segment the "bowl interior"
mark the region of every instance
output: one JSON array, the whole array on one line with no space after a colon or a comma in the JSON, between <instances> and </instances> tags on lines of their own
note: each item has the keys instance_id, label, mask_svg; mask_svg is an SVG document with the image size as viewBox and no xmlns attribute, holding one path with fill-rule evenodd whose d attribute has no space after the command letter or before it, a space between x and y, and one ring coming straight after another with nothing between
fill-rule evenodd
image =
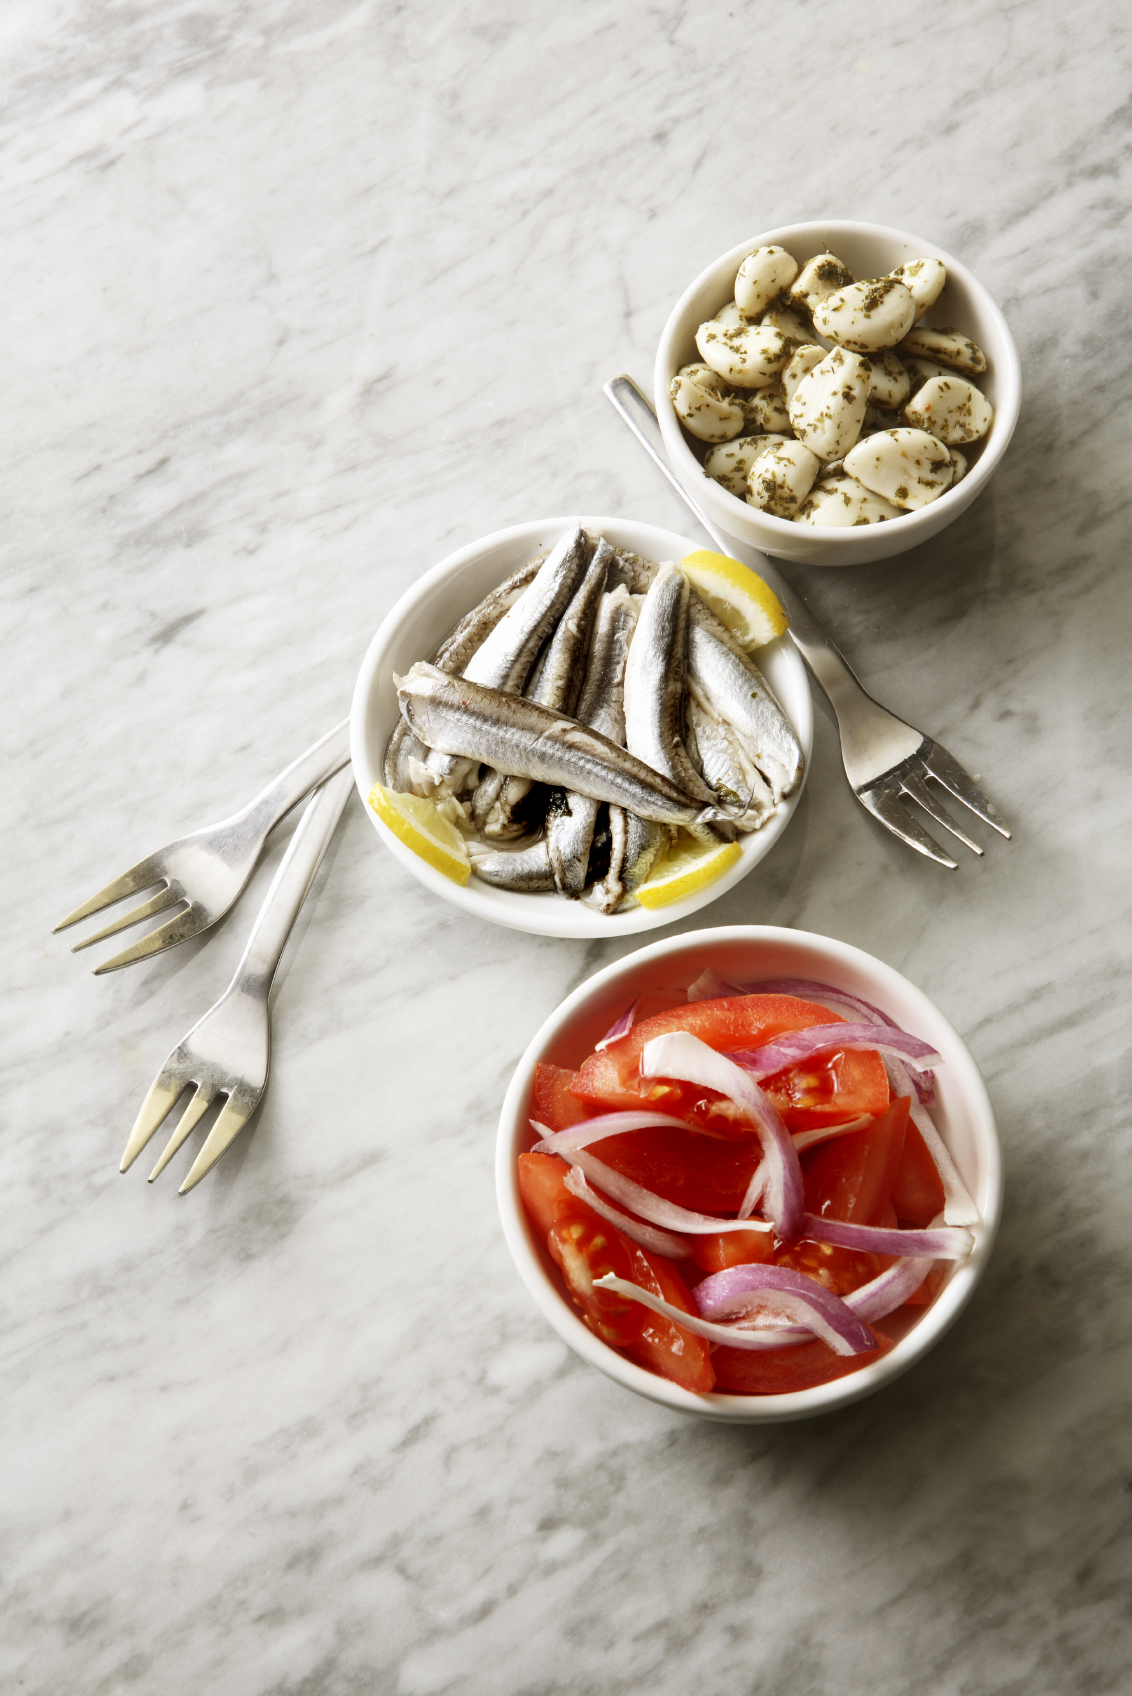
<instances>
[{"instance_id":1,"label":"bowl interior","mask_svg":"<svg viewBox=\"0 0 1132 1696\"><path fill-rule=\"evenodd\" d=\"M782 226L740 244L707 268L678 301L662 334L656 369L656 404L667 448L682 479L740 535L746 537L753 525L763 532L771 549L776 534L796 543L799 527L753 508L703 475L700 457L682 430L667 394L671 379L684 364L700 359L694 342L697 327L733 298L735 275L743 258L757 246L775 244L785 247L801 263L819 253L832 250L859 279L882 275L910 259L934 255L944 262L948 275L944 290L922 321L927 327L951 324L976 341L988 358L988 371L976 380L996 411L988 436L969 451L970 469L962 482L930 505L882 527L886 544L894 544L898 532L900 552L910 547L968 505L989 477L1015 429L1020 395L1020 373L1016 348L1002 313L986 289L962 263L933 242L882 226L843 221ZM847 551L857 553L862 545L862 531L820 531L818 545L825 552L843 542Z\"/></svg>"},{"instance_id":2,"label":"bowl interior","mask_svg":"<svg viewBox=\"0 0 1132 1696\"><path fill-rule=\"evenodd\" d=\"M497 1147L497 1193L506 1240L525 1285L548 1320L577 1353L622 1385L660 1403L719 1421L773 1423L831 1410L866 1396L909 1369L942 1336L971 1296L985 1266L997 1227L1002 1193L1001 1157L992 1107L978 1068L954 1028L923 994L897 972L859 949L823 937L771 927L730 927L692 933L643 948L582 984L541 1027L518 1065L502 1109ZM517 1157L536 1141L528 1122L535 1065L540 1060L574 1068L642 990L672 989L675 998L706 966L739 983L774 977L797 977L828 983L872 1001L908 1030L934 1044L941 1056L933 1118L984 1219L972 1257L955 1265L932 1306L885 1358L831 1384L787 1395L751 1397L721 1393L698 1397L630 1362L599 1341L582 1323L562 1292L556 1269L530 1229L518 1195Z\"/></svg>"},{"instance_id":3,"label":"bowl interior","mask_svg":"<svg viewBox=\"0 0 1132 1696\"><path fill-rule=\"evenodd\" d=\"M393 674L403 674L416 660L429 656L460 617L541 548L552 545L575 518L556 517L501 530L449 556L411 587L388 615L369 647L355 689L351 715L351 751L357 785L364 802L381 776L383 751L399 716ZM717 880L699 893L655 910L637 907L609 916L551 893L529 894L497 889L473 878L463 888L429 866L393 835L366 804L366 811L382 840L409 871L439 896L484 919L537 934L582 938L628 935L670 924L714 900L735 884L769 851L791 818L805 780L763 829L741 838L741 857ZM808 769L812 742L812 703L803 664L788 637L759 650L756 658L800 739ZM655 526L611 518L581 518L587 529L599 531L612 543L656 560L678 559L703 543Z\"/></svg>"}]
</instances>

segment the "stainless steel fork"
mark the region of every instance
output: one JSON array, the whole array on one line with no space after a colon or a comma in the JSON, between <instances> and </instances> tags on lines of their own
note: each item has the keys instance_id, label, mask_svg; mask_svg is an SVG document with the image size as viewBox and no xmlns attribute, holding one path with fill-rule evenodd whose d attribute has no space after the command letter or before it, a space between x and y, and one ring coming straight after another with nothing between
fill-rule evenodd
<instances>
[{"instance_id":1,"label":"stainless steel fork","mask_svg":"<svg viewBox=\"0 0 1132 1696\"><path fill-rule=\"evenodd\" d=\"M235 902L253 872L268 835L285 814L316 785L350 761L348 718L307 750L240 811L218 823L204 827L148 855L54 926L55 933L113 904L160 883L158 893L72 947L74 953L170 908L178 909L171 917L126 949L95 968L94 975L100 975L153 956L200 933L219 921Z\"/></svg>"},{"instance_id":2,"label":"stainless steel fork","mask_svg":"<svg viewBox=\"0 0 1132 1696\"><path fill-rule=\"evenodd\" d=\"M842 654L799 596L764 555L756 568L778 596L790 620L790 636L831 704L837 721L845 772L856 797L881 824L915 850L951 870L958 866L905 806L905 799L914 801L934 820L980 857L983 851L927 786L929 778L1005 838L1012 836L1008 826L965 770L939 743L895 716L866 693ZM721 552L733 556L735 545L718 530L678 480L668 464L656 415L651 403L630 377L622 375L603 386L606 396Z\"/></svg>"},{"instance_id":3,"label":"stainless steel fork","mask_svg":"<svg viewBox=\"0 0 1132 1696\"><path fill-rule=\"evenodd\" d=\"M278 962L342 812L354 780L350 766L333 774L315 791L292 838L255 923L235 976L222 996L167 1057L144 1100L122 1158L120 1170L126 1172L189 1086L196 1088L150 1176L151 1183L174 1156L211 1104L221 1095L228 1099L178 1191L184 1195L203 1178L246 1124L266 1088L270 1054L269 993Z\"/></svg>"}]
</instances>

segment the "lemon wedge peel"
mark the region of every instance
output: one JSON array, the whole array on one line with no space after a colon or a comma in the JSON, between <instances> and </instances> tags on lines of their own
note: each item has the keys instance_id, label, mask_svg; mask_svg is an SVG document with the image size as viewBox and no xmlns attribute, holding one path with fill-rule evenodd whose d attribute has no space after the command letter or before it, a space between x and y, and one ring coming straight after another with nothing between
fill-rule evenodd
<instances>
[{"instance_id":1,"label":"lemon wedge peel","mask_svg":"<svg viewBox=\"0 0 1132 1696\"><path fill-rule=\"evenodd\" d=\"M698 843L691 848L679 847L661 860L645 882L635 892L637 901L646 908L659 908L686 898L713 882L741 858L741 845L737 842L705 848Z\"/></svg>"},{"instance_id":2,"label":"lemon wedge peel","mask_svg":"<svg viewBox=\"0 0 1132 1696\"><path fill-rule=\"evenodd\" d=\"M709 550L697 550L680 561L680 568L700 595L746 649L762 647L783 634L788 627L788 619L775 594L755 572L738 560Z\"/></svg>"},{"instance_id":3,"label":"lemon wedge peel","mask_svg":"<svg viewBox=\"0 0 1132 1696\"><path fill-rule=\"evenodd\" d=\"M470 860L464 840L455 826L440 814L434 801L414 795L387 790L380 784L376 784L370 794L368 802L378 817L403 844L436 870L460 885L467 885L471 874Z\"/></svg>"}]
</instances>

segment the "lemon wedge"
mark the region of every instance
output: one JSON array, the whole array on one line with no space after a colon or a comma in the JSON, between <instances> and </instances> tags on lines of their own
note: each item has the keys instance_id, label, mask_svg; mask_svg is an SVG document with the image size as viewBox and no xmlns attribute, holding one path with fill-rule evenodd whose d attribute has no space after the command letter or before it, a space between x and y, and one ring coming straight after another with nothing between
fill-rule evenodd
<instances>
[{"instance_id":1,"label":"lemon wedge","mask_svg":"<svg viewBox=\"0 0 1132 1696\"><path fill-rule=\"evenodd\" d=\"M377 783L369 796L369 803L382 822L411 850L444 875L461 885L466 885L472 872L464 839L457 828L440 812L434 801L411 794L391 791Z\"/></svg>"},{"instance_id":2,"label":"lemon wedge","mask_svg":"<svg viewBox=\"0 0 1132 1696\"><path fill-rule=\"evenodd\" d=\"M738 560L707 550L697 550L680 561L680 568L700 595L746 649L760 647L782 635L788 627L787 617L775 594L759 576Z\"/></svg>"},{"instance_id":3,"label":"lemon wedge","mask_svg":"<svg viewBox=\"0 0 1132 1696\"><path fill-rule=\"evenodd\" d=\"M741 849L739 842L706 844L680 836L656 865L644 884L636 890L636 899L647 908L658 908L682 899L696 892L717 878L740 858Z\"/></svg>"}]
</instances>

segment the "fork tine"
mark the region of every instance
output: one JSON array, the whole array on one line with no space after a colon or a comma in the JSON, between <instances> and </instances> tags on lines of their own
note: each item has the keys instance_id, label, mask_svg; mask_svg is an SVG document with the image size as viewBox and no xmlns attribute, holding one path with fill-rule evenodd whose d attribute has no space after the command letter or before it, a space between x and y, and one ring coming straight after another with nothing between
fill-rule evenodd
<instances>
[{"instance_id":1,"label":"fork tine","mask_svg":"<svg viewBox=\"0 0 1132 1696\"><path fill-rule=\"evenodd\" d=\"M934 796L917 774L909 772L900 779L902 792L910 796L939 824L949 831L977 855L982 857L984 852L981 846L969 836L947 810Z\"/></svg>"},{"instance_id":2,"label":"fork tine","mask_svg":"<svg viewBox=\"0 0 1132 1696\"><path fill-rule=\"evenodd\" d=\"M957 799L1006 838L1010 839L1012 833L999 813L987 799L967 772L941 744L931 741L928 750L921 753L923 762L930 774Z\"/></svg>"},{"instance_id":3,"label":"fork tine","mask_svg":"<svg viewBox=\"0 0 1132 1696\"><path fill-rule=\"evenodd\" d=\"M179 1194L186 1194L210 1171L246 1124L262 1095L262 1088L252 1096L246 1093L238 1097L234 1094L230 1097L180 1187Z\"/></svg>"},{"instance_id":4,"label":"fork tine","mask_svg":"<svg viewBox=\"0 0 1132 1696\"><path fill-rule=\"evenodd\" d=\"M957 869L957 862L946 854L891 791L879 787L860 791L858 798L880 823L911 847L949 869Z\"/></svg>"},{"instance_id":5,"label":"fork tine","mask_svg":"<svg viewBox=\"0 0 1132 1696\"><path fill-rule=\"evenodd\" d=\"M212 1103L215 1096L202 1085L198 1087L166 1145L147 1181L152 1183L178 1151Z\"/></svg>"},{"instance_id":6,"label":"fork tine","mask_svg":"<svg viewBox=\"0 0 1132 1696\"><path fill-rule=\"evenodd\" d=\"M154 1134L190 1083L184 1075L171 1072L168 1060L148 1091L129 1136L120 1165L120 1171L125 1173Z\"/></svg>"},{"instance_id":7,"label":"fork tine","mask_svg":"<svg viewBox=\"0 0 1132 1696\"><path fill-rule=\"evenodd\" d=\"M153 896L103 928L73 945L71 952L78 952L145 919L165 910L182 899L166 884Z\"/></svg>"},{"instance_id":8,"label":"fork tine","mask_svg":"<svg viewBox=\"0 0 1132 1696\"><path fill-rule=\"evenodd\" d=\"M199 908L190 905L113 957L94 968L93 975L101 975L154 955L189 939L208 927Z\"/></svg>"},{"instance_id":9,"label":"fork tine","mask_svg":"<svg viewBox=\"0 0 1132 1696\"><path fill-rule=\"evenodd\" d=\"M156 856L151 855L128 870L98 893L83 903L69 915L54 926L53 935L109 905L158 883L165 883L165 875L155 864Z\"/></svg>"}]
</instances>

